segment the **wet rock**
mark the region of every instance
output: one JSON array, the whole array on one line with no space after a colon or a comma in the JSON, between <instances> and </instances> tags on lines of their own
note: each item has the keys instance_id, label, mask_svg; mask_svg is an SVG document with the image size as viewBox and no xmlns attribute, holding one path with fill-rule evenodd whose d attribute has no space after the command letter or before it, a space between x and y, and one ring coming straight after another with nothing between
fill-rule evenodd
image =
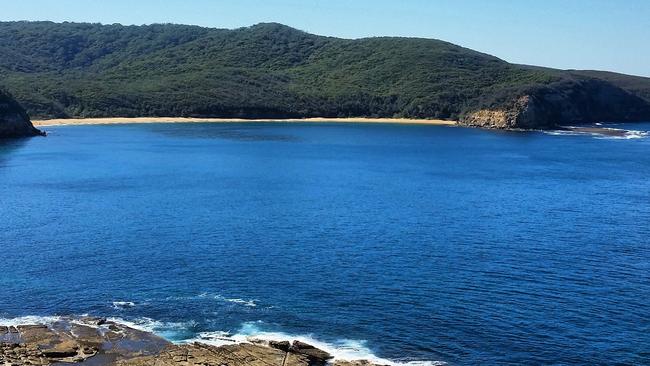
<instances>
[{"instance_id":1,"label":"wet rock","mask_svg":"<svg viewBox=\"0 0 650 366\"><path fill-rule=\"evenodd\" d=\"M270 341L269 344L270 347L281 350L285 352L289 352L291 345L292 344L288 341Z\"/></svg>"},{"instance_id":2,"label":"wet rock","mask_svg":"<svg viewBox=\"0 0 650 366\"><path fill-rule=\"evenodd\" d=\"M78 319L85 324L96 326L98 326L103 325L107 323L107 319L106 318L96 317L85 316Z\"/></svg>"},{"instance_id":3,"label":"wet rock","mask_svg":"<svg viewBox=\"0 0 650 366\"><path fill-rule=\"evenodd\" d=\"M311 345L298 341L294 341L290 349L291 352L299 354L304 355L311 361L310 364L324 364L333 357L330 354Z\"/></svg>"}]
</instances>

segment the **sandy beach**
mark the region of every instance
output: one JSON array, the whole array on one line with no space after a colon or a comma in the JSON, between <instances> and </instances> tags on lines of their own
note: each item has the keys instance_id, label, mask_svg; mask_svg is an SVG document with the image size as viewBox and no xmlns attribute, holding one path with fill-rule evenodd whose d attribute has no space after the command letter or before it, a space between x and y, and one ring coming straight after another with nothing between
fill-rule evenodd
<instances>
[{"instance_id":1,"label":"sandy beach","mask_svg":"<svg viewBox=\"0 0 650 366\"><path fill-rule=\"evenodd\" d=\"M253 122L286 123L318 123L327 122L350 123L382 123L405 124L432 125L456 125L456 121L429 119L384 118L321 118L289 119L249 119L227 118L199 118L177 117L112 117L108 118L86 118L64 119L35 120L31 122L37 127L50 126L73 125L118 124L147 123L230 123L234 122L238 123Z\"/></svg>"}]
</instances>

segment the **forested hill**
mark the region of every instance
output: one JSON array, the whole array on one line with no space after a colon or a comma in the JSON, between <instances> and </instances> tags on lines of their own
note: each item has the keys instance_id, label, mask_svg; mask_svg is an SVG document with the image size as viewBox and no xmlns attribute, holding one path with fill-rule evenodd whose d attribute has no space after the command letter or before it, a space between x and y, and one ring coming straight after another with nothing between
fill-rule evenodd
<instances>
[{"instance_id":1,"label":"forested hill","mask_svg":"<svg viewBox=\"0 0 650 366\"><path fill-rule=\"evenodd\" d=\"M561 71L510 64L497 58L438 40L383 37L351 40L312 35L280 24L265 23L246 28L229 30L170 24L139 26L38 22L0 22L0 86L9 90L33 117L184 116L268 118L277 117L337 117L360 116L458 119L467 124L504 128L545 128L556 124L612 120L650 120L650 79L609 73Z\"/></svg>"}]
</instances>

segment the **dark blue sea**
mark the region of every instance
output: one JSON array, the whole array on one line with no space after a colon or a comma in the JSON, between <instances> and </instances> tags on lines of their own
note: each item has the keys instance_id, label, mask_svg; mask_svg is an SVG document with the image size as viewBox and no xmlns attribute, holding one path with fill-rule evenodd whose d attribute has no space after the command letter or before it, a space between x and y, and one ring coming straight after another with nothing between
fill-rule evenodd
<instances>
[{"instance_id":1,"label":"dark blue sea","mask_svg":"<svg viewBox=\"0 0 650 366\"><path fill-rule=\"evenodd\" d=\"M213 344L249 338L303 338L343 358L370 358L398 363L468 365L650 365L650 136L650 123L622 126L642 131L624 138L537 132L505 132L438 126L371 124L214 124L161 124L48 127L49 137L0 143L0 323L44 321L54 316L87 314L116 318L178 342L196 340Z\"/></svg>"}]
</instances>

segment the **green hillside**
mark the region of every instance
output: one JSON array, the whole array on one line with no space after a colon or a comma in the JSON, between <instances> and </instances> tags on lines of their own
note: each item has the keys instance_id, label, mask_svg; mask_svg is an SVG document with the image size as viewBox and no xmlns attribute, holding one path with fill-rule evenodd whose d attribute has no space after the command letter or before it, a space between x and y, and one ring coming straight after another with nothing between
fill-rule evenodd
<instances>
[{"instance_id":1,"label":"green hillside","mask_svg":"<svg viewBox=\"0 0 650 366\"><path fill-rule=\"evenodd\" d=\"M280 24L269 23L233 30L215 29L181 25L132 26L41 22L0 22L0 86L10 90L33 117L179 116L228 117L340 117L357 116L462 119L481 109L507 109L522 96L531 95L540 116L533 123L542 126L560 123L612 117L628 120L650 119L650 83L649 79L624 76L616 77L585 72L566 72L510 64L497 58L438 40L409 38L371 38L351 40L312 35ZM556 113L557 96L562 96L562 103L573 103L574 96L592 93L607 95L612 93L630 109L622 112L607 102L607 98L574 101L580 103L589 103L568 114ZM595 109L593 103L606 103L594 115L587 115L579 111Z\"/></svg>"}]
</instances>

